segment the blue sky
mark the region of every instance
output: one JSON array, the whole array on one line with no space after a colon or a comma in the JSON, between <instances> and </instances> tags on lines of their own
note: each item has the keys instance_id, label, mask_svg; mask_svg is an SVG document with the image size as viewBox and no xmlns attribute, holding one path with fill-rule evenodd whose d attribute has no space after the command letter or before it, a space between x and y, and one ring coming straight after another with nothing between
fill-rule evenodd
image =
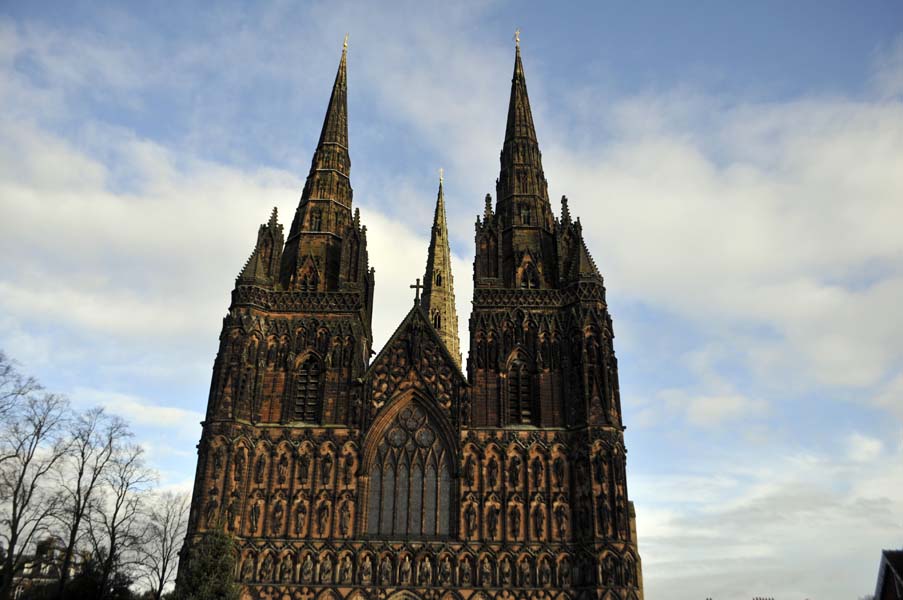
<instances>
[{"instance_id":1,"label":"blue sky","mask_svg":"<svg viewBox=\"0 0 903 600\"><path fill-rule=\"evenodd\" d=\"M636 503L648 598L850 598L871 592L881 548L903 544L903 316L903 234L903 4L826 2L548 3L186 3L7 3L0 7L0 236L0 345L27 370L80 405L102 404L130 418L165 486L189 487L218 333L235 276L252 248L258 226L276 205L286 225L298 199L323 116L344 33L349 32L349 97L352 179L377 271L376 346L384 342L410 305L409 283L423 272L439 166L444 168L460 323L468 323L474 221L497 175L513 58L512 30L520 26L528 85L552 198L567 194L606 282L614 320L627 434L631 494Z\"/></svg>"}]
</instances>

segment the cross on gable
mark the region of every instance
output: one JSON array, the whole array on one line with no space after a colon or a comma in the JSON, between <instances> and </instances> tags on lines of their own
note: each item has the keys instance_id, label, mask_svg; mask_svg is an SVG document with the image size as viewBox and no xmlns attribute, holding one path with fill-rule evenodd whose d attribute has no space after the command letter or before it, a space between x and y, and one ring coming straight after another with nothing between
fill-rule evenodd
<instances>
[{"instance_id":1,"label":"cross on gable","mask_svg":"<svg viewBox=\"0 0 903 600\"><path fill-rule=\"evenodd\" d=\"M425 287L420 283L420 278L416 278L416 283L409 286L411 289L415 289L415 304L419 304L420 300L420 290Z\"/></svg>"}]
</instances>

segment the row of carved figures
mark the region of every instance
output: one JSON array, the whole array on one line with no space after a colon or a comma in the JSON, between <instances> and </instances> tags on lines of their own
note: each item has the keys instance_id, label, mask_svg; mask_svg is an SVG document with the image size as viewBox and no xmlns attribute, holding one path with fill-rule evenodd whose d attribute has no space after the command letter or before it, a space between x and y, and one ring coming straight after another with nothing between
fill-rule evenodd
<instances>
[{"instance_id":1,"label":"row of carved figures","mask_svg":"<svg viewBox=\"0 0 903 600\"><path fill-rule=\"evenodd\" d=\"M354 488L357 468L357 458L355 452L346 447L337 470L336 461L331 451L322 451L315 459L310 455L314 453L304 445L299 451L286 449L280 452L257 452L252 465L248 463L246 448L239 447L232 453L231 471L233 482L240 483L250 476L252 484L263 485L271 481L275 486L288 487L311 487L311 483L317 489L335 487ZM228 451L222 446L218 446L212 452L211 478L217 480L223 475ZM268 465L273 465L272 473L268 473Z\"/></svg>"},{"instance_id":2,"label":"row of carved figures","mask_svg":"<svg viewBox=\"0 0 903 600\"><path fill-rule=\"evenodd\" d=\"M248 550L237 567L239 580L244 582L367 585L425 587L564 587L594 585L637 587L638 583L637 564L631 556L606 552L596 560L595 568L586 561L572 561L566 554L556 558L542 556L535 560L527 555L517 558L505 556L498 560L487 553L477 559L467 553L459 558L444 553L439 559L428 555L413 558L407 554L397 560L385 553L381 558L368 553L354 554L348 551L337 558L331 553L291 552L278 553L266 551L260 554Z\"/></svg>"},{"instance_id":3,"label":"row of carved figures","mask_svg":"<svg viewBox=\"0 0 903 600\"><path fill-rule=\"evenodd\" d=\"M243 336L238 329L233 330L230 336L225 358L229 362L250 365L266 365L281 368L292 368L296 357L311 351L322 358L327 367L350 367L354 356L356 344L354 336L340 333L332 334L327 327L321 326L315 330L299 329L295 334L293 343L288 335L275 336L271 335L264 341L256 335Z\"/></svg>"}]
</instances>

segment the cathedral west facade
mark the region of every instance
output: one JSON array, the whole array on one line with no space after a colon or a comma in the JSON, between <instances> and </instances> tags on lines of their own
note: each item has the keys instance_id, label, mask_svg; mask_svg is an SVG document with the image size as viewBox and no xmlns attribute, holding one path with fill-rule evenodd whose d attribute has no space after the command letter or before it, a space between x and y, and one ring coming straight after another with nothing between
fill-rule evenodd
<instances>
[{"instance_id":1,"label":"cathedral west facade","mask_svg":"<svg viewBox=\"0 0 903 600\"><path fill-rule=\"evenodd\" d=\"M343 52L309 175L287 236L275 213L259 228L256 246L238 277L221 334L201 439L187 544L212 529L224 529L234 537L238 553L235 576L249 599L344 600L411 599L457 600L558 599L642 599L643 590L632 503L628 499L618 376L603 280L584 242L580 220L573 220L563 197L559 217L553 214L532 117L518 43L495 204L489 195L476 222L473 305L467 361L462 364L441 178L421 296L375 358L371 332L375 272L368 262L367 231L352 203L347 117L347 50Z\"/></svg>"}]
</instances>

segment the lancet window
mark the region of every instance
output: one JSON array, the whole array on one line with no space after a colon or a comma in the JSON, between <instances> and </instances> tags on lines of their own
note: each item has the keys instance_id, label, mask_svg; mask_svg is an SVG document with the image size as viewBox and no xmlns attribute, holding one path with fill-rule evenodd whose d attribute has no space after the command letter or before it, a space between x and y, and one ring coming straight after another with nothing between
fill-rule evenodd
<instances>
[{"instance_id":1,"label":"lancet window","mask_svg":"<svg viewBox=\"0 0 903 600\"><path fill-rule=\"evenodd\" d=\"M530 424L533 420L532 391L531 376L527 363L519 358L512 361L507 374L507 382L509 417L509 422L513 424Z\"/></svg>"},{"instance_id":2,"label":"lancet window","mask_svg":"<svg viewBox=\"0 0 903 600\"><path fill-rule=\"evenodd\" d=\"M294 389L294 419L309 422L316 422L319 416L320 402L320 383L321 371L319 363L314 357L309 357L299 368L296 374Z\"/></svg>"},{"instance_id":3,"label":"lancet window","mask_svg":"<svg viewBox=\"0 0 903 600\"><path fill-rule=\"evenodd\" d=\"M374 460L369 470L369 487L367 529L370 535L388 536L395 535L431 537L449 535L452 493L450 471L450 453L443 443L439 434L424 411L416 406L409 406L399 412L379 443Z\"/></svg>"}]
</instances>

